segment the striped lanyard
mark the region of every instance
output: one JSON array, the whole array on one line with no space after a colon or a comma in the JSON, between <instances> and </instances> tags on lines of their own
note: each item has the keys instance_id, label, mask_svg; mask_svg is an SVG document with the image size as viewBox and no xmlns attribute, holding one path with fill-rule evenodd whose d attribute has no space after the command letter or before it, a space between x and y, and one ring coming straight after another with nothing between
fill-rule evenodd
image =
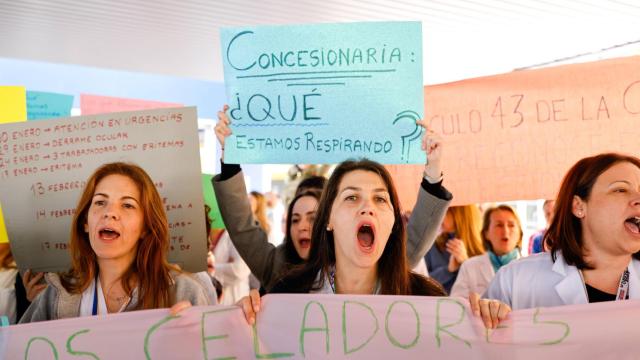
<instances>
[{"instance_id":1,"label":"striped lanyard","mask_svg":"<svg viewBox=\"0 0 640 360\"><path fill-rule=\"evenodd\" d=\"M620 281L616 298L616 300L624 300L629 299L629 280L630 274L628 270L628 268L626 268L620 280Z\"/></svg>"},{"instance_id":2,"label":"striped lanyard","mask_svg":"<svg viewBox=\"0 0 640 360\"><path fill-rule=\"evenodd\" d=\"M629 283L630 273L627 267L622 275L620 279L618 290L616 296L616 301L629 299ZM588 301L588 294L587 290L586 285L582 271L580 269L579 273L582 280L583 285Z\"/></svg>"}]
</instances>

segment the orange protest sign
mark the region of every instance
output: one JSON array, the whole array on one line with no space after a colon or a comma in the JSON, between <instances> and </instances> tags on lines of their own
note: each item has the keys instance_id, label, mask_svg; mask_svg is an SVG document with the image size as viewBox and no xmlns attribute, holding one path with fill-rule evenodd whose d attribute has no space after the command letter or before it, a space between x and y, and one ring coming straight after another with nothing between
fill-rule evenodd
<instances>
[{"instance_id":1,"label":"orange protest sign","mask_svg":"<svg viewBox=\"0 0 640 360\"><path fill-rule=\"evenodd\" d=\"M445 185L454 195L454 204L548 198L553 198L566 171L578 160L586 156L609 151L640 155L640 55L596 62L517 72L425 87L425 118L432 129L443 136L445 144L444 161ZM390 166L403 200L403 208L413 208L423 166Z\"/></svg>"}]
</instances>

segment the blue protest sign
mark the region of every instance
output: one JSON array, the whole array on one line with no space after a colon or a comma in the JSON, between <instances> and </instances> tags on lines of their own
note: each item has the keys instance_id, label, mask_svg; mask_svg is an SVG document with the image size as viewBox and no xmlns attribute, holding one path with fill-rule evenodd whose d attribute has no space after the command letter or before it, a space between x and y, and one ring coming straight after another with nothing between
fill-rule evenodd
<instances>
[{"instance_id":1,"label":"blue protest sign","mask_svg":"<svg viewBox=\"0 0 640 360\"><path fill-rule=\"evenodd\" d=\"M52 118L69 117L71 112L74 97L71 95L33 91L27 91L27 120L33 120L48 119Z\"/></svg>"},{"instance_id":2,"label":"blue protest sign","mask_svg":"<svg viewBox=\"0 0 640 360\"><path fill-rule=\"evenodd\" d=\"M366 157L386 164L405 163L425 163L425 154L420 150L422 129L415 122L423 113L422 54L421 22L368 22L359 23L230 28L221 29L223 62L232 134L225 142L225 160L230 163L336 163L349 158Z\"/></svg>"}]
</instances>

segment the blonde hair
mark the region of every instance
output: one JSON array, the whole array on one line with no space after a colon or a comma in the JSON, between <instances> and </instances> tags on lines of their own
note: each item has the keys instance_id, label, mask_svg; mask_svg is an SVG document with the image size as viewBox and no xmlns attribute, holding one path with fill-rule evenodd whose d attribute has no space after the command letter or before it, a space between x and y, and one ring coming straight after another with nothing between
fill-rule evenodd
<instances>
[{"instance_id":1,"label":"blonde hair","mask_svg":"<svg viewBox=\"0 0 640 360\"><path fill-rule=\"evenodd\" d=\"M480 255L486 253L480 236L481 234L481 217L479 209L476 205L466 205L464 206L453 206L448 208L447 212L452 216L453 220L456 237L463 241L469 257ZM436 241L436 245L440 250L444 250L446 242L448 239L447 234L442 233Z\"/></svg>"},{"instance_id":2,"label":"blonde hair","mask_svg":"<svg viewBox=\"0 0 640 360\"><path fill-rule=\"evenodd\" d=\"M261 228L268 234L270 231L270 225L267 219L267 204L265 196L261 193L256 191L251 191L249 196L253 196L256 201L257 206L254 215L259 223Z\"/></svg>"},{"instance_id":3,"label":"blonde hair","mask_svg":"<svg viewBox=\"0 0 640 360\"><path fill-rule=\"evenodd\" d=\"M519 218L517 214L514 209L510 206L505 204L501 204L496 206L488 208L484 213L482 229L481 235L482 237L483 243L486 249L493 251L492 246L490 240L486 236L486 232L488 232L491 222L491 213L498 211L504 211L512 214L514 218L515 222L518 227L519 234L519 238L516 246L519 250L522 249L523 229Z\"/></svg>"},{"instance_id":4,"label":"blonde hair","mask_svg":"<svg viewBox=\"0 0 640 360\"><path fill-rule=\"evenodd\" d=\"M16 268L16 263L15 265L14 259L12 255L9 243L0 243L0 269L11 268Z\"/></svg>"}]
</instances>

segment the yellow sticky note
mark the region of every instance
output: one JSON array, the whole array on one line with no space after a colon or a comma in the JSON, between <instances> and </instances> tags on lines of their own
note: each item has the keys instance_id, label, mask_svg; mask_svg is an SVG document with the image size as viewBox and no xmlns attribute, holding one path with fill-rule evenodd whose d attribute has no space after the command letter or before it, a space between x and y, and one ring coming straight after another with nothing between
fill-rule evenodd
<instances>
[{"instance_id":1,"label":"yellow sticky note","mask_svg":"<svg viewBox=\"0 0 640 360\"><path fill-rule=\"evenodd\" d=\"M6 230L3 216L1 204L0 207L0 243L7 243L9 242L8 237Z\"/></svg>"},{"instance_id":2,"label":"yellow sticky note","mask_svg":"<svg viewBox=\"0 0 640 360\"><path fill-rule=\"evenodd\" d=\"M8 123L22 121L27 121L26 93L26 88L19 86L0 86L0 123Z\"/></svg>"},{"instance_id":3,"label":"yellow sticky note","mask_svg":"<svg viewBox=\"0 0 640 360\"><path fill-rule=\"evenodd\" d=\"M27 121L26 92L26 88L19 86L0 86L0 123L7 123L23 121ZM5 226L1 205L0 206L0 243L8 243L8 237Z\"/></svg>"}]
</instances>

